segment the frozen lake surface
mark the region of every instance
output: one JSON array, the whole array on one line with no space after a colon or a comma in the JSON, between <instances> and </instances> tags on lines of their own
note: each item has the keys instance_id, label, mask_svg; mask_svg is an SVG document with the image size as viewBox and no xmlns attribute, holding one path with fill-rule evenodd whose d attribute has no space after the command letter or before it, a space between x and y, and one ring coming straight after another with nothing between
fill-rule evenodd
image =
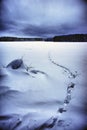
<instances>
[{"instance_id":1,"label":"frozen lake surface","mask_svg":"<svg viewBox=\"0 0 87 130\"><path fill-rule=\"evenodd\" d=\"M87 89L86 87L87 83L86 79L87 75L87 68L86 70L87 62L87 43L67 43L33 42L2 42L0 45L0 129L5 130L50 130L48 129L55 130L83 130L86 126L86 95Z\"/></svg>"}]
</instances>

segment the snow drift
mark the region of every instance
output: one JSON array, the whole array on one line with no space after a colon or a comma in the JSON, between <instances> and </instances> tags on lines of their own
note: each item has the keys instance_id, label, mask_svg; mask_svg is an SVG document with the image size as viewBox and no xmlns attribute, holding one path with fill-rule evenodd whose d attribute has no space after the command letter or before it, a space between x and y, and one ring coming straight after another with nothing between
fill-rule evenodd
<instances>
[{"instance_id":1,"label":"snow drift","mask_svg":"<svg viewBox=\"0 0 87 130\"><path fill-rule=\"evenodd\" d=\"M87 64L86 58L87 56L86 52L87 48L87 45L83 43L69 43L49 43L43 42L32 43L24 42L20 43L16 42L11 43L7 42L7 43L2 42L0 45L0 49L2 50L0 55L2 60L0 62L0 128L3 130L50 130L48 129L57 130L73 130L77 129L82 130L84 129L86 124L85 108L86 101L85 97L86 93L86 80L85 78L87 73L85 65Z\"/></svg>"}]
</instances>

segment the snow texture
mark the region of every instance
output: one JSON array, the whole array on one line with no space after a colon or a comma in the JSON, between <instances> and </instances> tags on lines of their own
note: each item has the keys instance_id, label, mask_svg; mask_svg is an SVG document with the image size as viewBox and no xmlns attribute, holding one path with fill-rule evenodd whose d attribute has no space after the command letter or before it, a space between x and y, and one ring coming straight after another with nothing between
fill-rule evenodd
<instances>
[{"instance_id":1,"label":"snow texture","mask_svg":"<svg viewBox=\"0 0 87 130\"><path fill-rule=\"evenodd\" d=\"M85 77L87 76L87 71L86 67L87 63L87 55L86 53L87 47L86 43L62 43L30 42L2 42L0 45L0 129L3 130L60 130L84 130L86 127L86 90L87 90L86 86L87 82Z\"/></svg>"}]
</instances>

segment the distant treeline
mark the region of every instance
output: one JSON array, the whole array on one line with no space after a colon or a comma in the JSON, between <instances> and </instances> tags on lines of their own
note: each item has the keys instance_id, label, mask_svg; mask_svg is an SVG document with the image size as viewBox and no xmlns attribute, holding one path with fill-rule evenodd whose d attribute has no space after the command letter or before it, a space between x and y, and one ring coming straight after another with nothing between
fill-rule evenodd
<instances>
[{"instance_id":1,"label":"distant treeline","mask_svg":"<svg viewBox=\"0 0 87 130\"><path fill-rule=\"evenodd\" d=\"M55 41L65 42L63 41L68 42L87 42L87 34L72 34L74 35L69 35L57 36L56 35L53 39L53 41L57 42Z\"/></svg>"},{"instance_id":2,"label":"distant treeline","mask_svg":"<svg viewBox=\"0 0 87 130\"><path fill-rule=\"evenodd\" d=\"M66 35L56 36L49 38L26 38L12 37L0 37L0 41L47 41L60 42L87 42L87 34L73 34L69 35Z\"/></svg>"},{"instance_id":3,"label":"distant treeline","mask_svg":"<svg viewBox=\"0 0 87 130\"><path fill-rule=\"evenodd\" d=\"M25 38L13 37L0 37L0 41L42 41L42 38Z\"/></svg>"}]
</instances>

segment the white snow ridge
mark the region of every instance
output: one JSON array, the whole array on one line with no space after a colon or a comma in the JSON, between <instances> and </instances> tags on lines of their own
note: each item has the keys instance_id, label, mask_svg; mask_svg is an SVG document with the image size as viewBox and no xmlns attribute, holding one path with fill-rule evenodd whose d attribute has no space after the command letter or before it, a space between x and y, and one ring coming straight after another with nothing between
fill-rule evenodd
<instances>
[{"instance_id":1,"label":"white snow ridge","mask_svg":"<svg viewBox=\"0 0 87 130\"><path fill-rule=\"evenodd\" d=\"M87 52L86 54L87 47L87 43L63 43L41 42L2 42L0 45L0 130L84 130L86 127L86 89L87 80L86 82L87 72L86 66L87 64Z\"/></svg>"}]
</instances>

